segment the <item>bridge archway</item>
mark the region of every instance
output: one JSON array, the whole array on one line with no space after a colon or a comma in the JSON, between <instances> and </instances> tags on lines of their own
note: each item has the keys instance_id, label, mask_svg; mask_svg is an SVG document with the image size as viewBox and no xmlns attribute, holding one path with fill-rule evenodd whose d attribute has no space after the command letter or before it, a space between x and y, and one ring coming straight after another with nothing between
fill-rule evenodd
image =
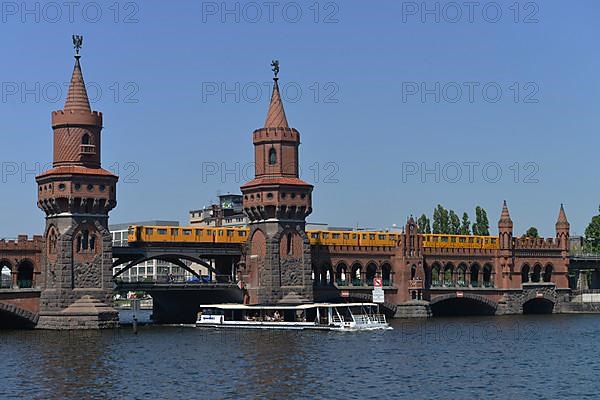
<instances>
[{"instance_id":1,"label":"bridge archway","mask_svg":"<svg viewBox=\"0 0 600 400\"><path fill-rule=\"evenodd\" d=\"M545 298L534 298L527 301L523 303L523 314L553 314L554 304L552 300Z\"/></svg>"},{"instance_id":2,"label":"bridge archway","mask_svg":"<svg viewBox=\"0 0 600 400\"><path fill-rule=\"evenodd\" d=\"M447 263L444 267L443 278L442 286L453 286L454 274L454 265L451 263Z\"/></svg>"},{"instance_id":3,"label":"bridge archway","mask_svg":"<svg viewBox=\"0 0 600 400\"><path fill-rule=\"evenodd\" d=\"M540 264L535 264L533 270L533 272L531 276L531 281L534 282L540 282L541 278L541 272L542 268Z\"/></svg>"},{"instance_id":4,"label":"bridge archway","mask_svg":"<svg viewBox=\"0 0 600 400\"><path fill-rule=\"evenodd\" d=\"M478 287L479 285L479 277L480 269L481 269L479 264L475 262L471 265L470 270L469 276L470 278L470 286L474 287Z\"/></svg>"},{"instance_id":5,"label":"bridge archway","mask_svg":"<svg viewBox=\"0 0 600 400\"><path fill-rule=\"evenodd\" d=\"M351 272L352 272L351 276L351 280L353 286L358 286L362 285L362 280L361 276L363 267L360 263L356 262L352 265Z\"/></svg>"},{"instance_id":6,"label":"bridge archway","mask_svg":"<svg viewBox=\"0 0 600 400\"><path fill-rule=\"evenodd\" d=\"M367 264L366 271L366 276L365 276L367 283L368 287L373 285L373 281L377 274L377 265L373 262L371 262Z\"/></svg>"},{"instance_id":7,"label":"bridge archway","mask_svg":"<svg viewBox=\"0 0 600 400\"><path fill-rule=\"evenodd\" d=\"M530 267L528 264L524 264L521 269L521 275L522 283L526 283L529 282Z\"/></svg>"},{"instance_id":8,"label":"bridge archway","mask_svg":"<svg viewBox=\"0 0 600 400\"><path fill-rule=\"evenodd\" d=\"M26 259L20 262L17 266L17 284L19 288L32 288L34 285L33 281L34 277L34 266L31 261Z\"/></svg>"},{"instance_id":9,"label":"bridge archway","mask_svg":"<svg viewBox=\"0 0 600 400\"><path fill-rule=\"evenodd\" d=\"M142 257L130 262L123 268L113 275L113 280L118 279L121 275L135 266L147 261L156 260L168 262L177 265L199 279L201 279L201 276L180 260L187 260L201 265L207 268L212 273L216 275L217 273L214 267L205 261L198 258L184 255L174 255L164 254L164 255L149 257ZM122 264L115 263L113 267L117 266Z\"/></svg>"},{"instance_id":10,"label":"bridge archway","mask_svg":"<svg viewBox=\"0 0 600 400\"><path fill-rule=\"evenodd\" d=\"M457 280L457 286L458 286L462 287L467 286L467 272L468 266L464 263L460 263L457 268L457 274L456 272Z\"/></svg>"},{"instance_id":11,"label":"bridge archway","mask_svg":"<svg viewBox=\"0 0 600 400\"><path fill-rule=\"evenodd\" d=\"M23 309L11 304L0 303L0 327L9 329L24 328L34 328L38 321L39 316L29 311Z\"/></svg>"},{"instance_id":12,"label":"bridge archway","mask_svg":"<svg viewBox=\"0 0 600 400\"><path fill-rule=\"evenodd\" d=\"M433 316L458 316L481 315L495 315L497 307L497 303L483 296L469 293L465 293L461 296L459 296L455 293L435 297L430 303L431 310Z\"/></svg>"},{"instance_id":13,"label":"bridge archway","mask_svg":"<svg viewBox=\"0 0 600 400\"><path fill-rule=\"evenodd\" d=\"M343 262L339 262L336 266L336 283L339 285L343 286L348 285L348 282L350 278L348 272L348 268L347 264Z\"/></svg>"},{"instance_id":14,"label":"bridge archway","mask_svg":"<svg viewBox=\"0 0 600 400\"><path fill-rule=\"evenodd\" d=\"M5 288L12 288L12 265L7 259L2 259L0 262L0 289Z\"/></svg>"},{"instance_id":15,"label":"bridge archway","mask_svg":"<svg viewBox=\"0 0 600 400\"><path fill-rule=\"evenodd\" d=\"M544 269L543 278L543 282L551 282L552 278L553 271L553 267L551 264L547 264Z\"/></svg>"}]
</instances>

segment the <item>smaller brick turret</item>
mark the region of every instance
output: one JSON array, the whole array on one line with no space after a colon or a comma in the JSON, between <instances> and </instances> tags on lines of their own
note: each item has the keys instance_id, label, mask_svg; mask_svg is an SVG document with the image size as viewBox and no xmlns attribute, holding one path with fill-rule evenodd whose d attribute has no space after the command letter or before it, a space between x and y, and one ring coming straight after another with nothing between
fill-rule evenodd
<instances>
[{"instance_id":1,"label":"smaller brick turret","mask_svg":"<svg viewBox=\"0 0 600 400\"><path fill-rule=\"evenodd\" d=\"M567 219L566 214L564 210L563 204L561 204L557 221L555 225L556 235L557 241L560 248L564 251L568 251L569 247L570 228L570 224Z\"/></svg>"},{"instance_id":2,"label":"smaller brick turret","mask_svg":"<svg viewBox=\"0 0 600 400\"><path fill-rule=\"evenodd\" d=\"M503 206L500 219L498 223L499 235L499 245L501 250L507 250L512 248L513 226L513 222L510 216L506 200L505 199Z\"/></svg>"}]
</instances>

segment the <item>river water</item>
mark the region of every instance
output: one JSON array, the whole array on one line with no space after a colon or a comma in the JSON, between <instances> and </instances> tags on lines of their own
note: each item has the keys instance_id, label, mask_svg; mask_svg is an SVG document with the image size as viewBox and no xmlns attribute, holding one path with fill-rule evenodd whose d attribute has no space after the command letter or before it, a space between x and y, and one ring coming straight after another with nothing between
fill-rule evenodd
<instances>
[{"instance_id":1,"label":"river water","mask_svg":"<svg viewBox=\"0 0 600 400\"><path fill-rule=\"evenodd\" d=\"M184 327L143 326L135 336L130 327L100 332L0 331L0 398L31 399L285 399L355 399L378 398L421 399L595 399L600 397L600 315L545 315L539 316L483 317L418 320L392 320L394 330L356 333L229 330L225 331Z\"/></svg>"}]
</instances>

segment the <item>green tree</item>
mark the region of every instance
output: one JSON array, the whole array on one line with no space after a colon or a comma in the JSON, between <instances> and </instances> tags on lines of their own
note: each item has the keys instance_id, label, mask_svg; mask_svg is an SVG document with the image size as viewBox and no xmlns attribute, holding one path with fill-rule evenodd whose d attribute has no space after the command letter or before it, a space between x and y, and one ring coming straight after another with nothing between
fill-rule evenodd
<instances>
[{"instance_id":1,"label":"green tree","mask_svg":"<svg viewBox=\"0 0 600 400\"><path fill-rule=\"evenodd\" d=\"M459 218L457 214L452 210L450 210L449 215L449 233L452 234L456 235L460 234L461 223Z\"/></svg>"},{"instance_id":2,"label":"green tree","mask_svg":"<svg viewBox=\"0 0 600 400\"><path fill-rule=\"evenodd\" d=\"M599 214L593 217L590 223L587 227L585 231L585 235L586 239L585 247L587 251L598 252L600 251L600 205L598 210Z\"/></svg>"},{"instance_id":3,"label":"green tree","mask_svg":"<svg viewBox=\"0 0 600 400\"><path fill-rule=\"evenodd\" d=\"M476 215L476 221L473 225L473 234L476 235L489 236L489 223L486 212L481 206L477 206L475 211Z\"/></svg>"},{"instance_id":4,"label":"green tree","mask_svg":"<svg viewBox=\"0 0 600 400\"><path fill-rule=\"evenodd\" d=\"M526 231L525 235L526 237L537 238L539 237L538 229L537 228L532 226Z\"/></svg>"},{"instance_id":5,"label":"green tree","mask_svg":"<svg viewBox=\"0 0 600 400\"><path fill-rule=\"evenodd\" d=\"M462 218L462 224L460 228L460 234L463 235L469 235L471 234L470 227L470 222L468 214L465 212L464 211Z\"/></svg>"},{"instance_id":6,"label":"green tree","mask_svg":"<svg viewBox=\"0 0 600 400\"><path fill-rule=\"evenodd\" d=\"M431 230L430 221L425 214L422 214L417 221L418 227L418 232L423 234L427 234L431 233Z\"/></svg>"},{"instance_id":7,"label":"green tree","mask_svg":"<svg viewBox=\"0 0 600 400\"><path fill-rule=\"evenodd\" d=\"M442 205L438 204L438 206L434 209L433 218L433 222L432 227L433 233L440 234L448 234L450 229L449 226L450 225L449 220L449 216L448 212Z\"/></svg>"}]
</instances>

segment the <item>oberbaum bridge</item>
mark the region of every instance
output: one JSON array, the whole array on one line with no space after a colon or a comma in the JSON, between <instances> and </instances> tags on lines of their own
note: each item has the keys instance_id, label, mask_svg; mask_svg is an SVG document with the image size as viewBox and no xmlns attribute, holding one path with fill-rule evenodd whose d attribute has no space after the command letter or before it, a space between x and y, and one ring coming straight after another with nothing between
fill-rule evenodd
<instances>
[{"instance_id":1,"label":"oberbaum bridge","mask_svg":"<svg viewBox=\"0 0 600 400\"><path fill-rule=\"evenodd\" d=\"M250 230L246 244L193 243L113 247L108 225L109 212L117 205L116 186L119 178L101 167L101 133L104 115L91 109L80 63L81 38L75 36L75 63L64 109L51 113L54 138L53 168L36 177L39 208L47 215L44 236L19 236L17 240L0 241L0 270L10 270L11 281L4 279L0 294L0 326L31 327L46 329L90 329L118 327L118 312L111 307L114 290L145 290L154 297L153 316L156 322L194 322L199 304L229 302L257 304L295 304L314 301L371 301L374 277L382 277L385 293L384 312L397 317L427 317L432 315L467 314L492 315L563 312L572 308L569 272L591 267L590 261L569 256L569 223L562 205L558 213L555 238L521 238L513 236L513 225L506 202L502 208L495 245L489 248L471 248L458 245L431 246L418 231L415 220L409 218L395 246L354 245L311 245L305 229L306 218L312 211L312 185L300 180L298 175L300 133L289 126L279 91L276 63L273 93L264 126L254 131L255 179L241 186L244 210L250 221ZM150 259L160 259L174 263L194 274L184 261L189 260L205 265L218 274L236 278L225 282L171 284L159 283L119 283L112 274L114 266L123 265L125 269ZM339 276L350 273L360 279L342 283Z\"/></svg>"}]
</instances>

